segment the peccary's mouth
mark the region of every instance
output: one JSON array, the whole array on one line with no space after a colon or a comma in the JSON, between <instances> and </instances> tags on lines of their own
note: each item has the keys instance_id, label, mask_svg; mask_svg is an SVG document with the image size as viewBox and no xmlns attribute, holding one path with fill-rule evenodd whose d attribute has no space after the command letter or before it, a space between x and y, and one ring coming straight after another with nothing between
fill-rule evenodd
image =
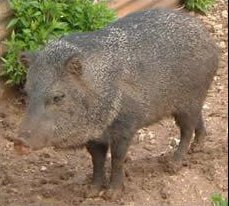
<instances>
[{"instance_id":1,"label":"peccary's mouth","mask_svg":"<svg viewBox=\"0 0 229 206\"><path fill-rule=\"evenodd\" d=\"M80 144L67 145L53 144L53 148L56 150L79 150L84 148L86 144L87 143L84 143Z\"/></svg>"},{"instance_id":2,"label":"peccary's mouth","mask_svg":"<svg viewBox=\"0 0 229 206\"><path fill-rule=\"evenodd\" d=\"M16 152L20 155L29 155L27 154L31 153L32 149L21 139L17 138L18 139L13 139L14 144L14 148Z\"/></svg>"},{"instance_id":3,"label":"peccary's mouth","mask_svg":"<svg viewBox=\"0 0 229 206\"><path fill-rule=\"evenodd\" d=\"M21 136L16 138L11 139L11 140L14 144L14 148L16 152L20 155L27 155L33 151L36 151L48 146L51 146L48 143L40 141L35 138L22 138Z\"/></svg>"}]
</instances>

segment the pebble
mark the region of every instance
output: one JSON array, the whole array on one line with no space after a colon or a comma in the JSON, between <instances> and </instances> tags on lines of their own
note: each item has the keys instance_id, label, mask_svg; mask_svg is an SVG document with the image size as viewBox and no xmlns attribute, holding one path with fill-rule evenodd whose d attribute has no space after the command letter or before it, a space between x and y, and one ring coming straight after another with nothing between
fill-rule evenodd
<instances>
[{"instance_id":1,"label":"pebble","mask_svg":"<svg viewBox=\"0 0 229 206\"><path fill-rule=\"evenodd\" d=\"M204 104L203 107L203 109L207 109L205 110L209 109L209 106L206 104Z\"/></svg>"},{"instance_id":2,"label":"pebble","mask_svg":"<svg viewBox=\"0 0 229 206\"><path fill-rule=\"evenodd\" d=\"M222 30L223 26L222 24L216 24L215 26L214 24L214 29L217 30Z\"/></svg>"},{"instance_id":3,"label":"pebble","mask_svg":"<svg viewBox=\"0 0 229 206\"><path fill-rule=\"evenodd\" d=\"M170 138L170 146L173 148L175 148L179 145L180 139L174 138Z\"/></svg>"},{"instance_id":4,"label":"pebble","mask_svg":"<svg viewBox=\"0 0 229 206\"><path fill-rule=\"evenodd\" d=\"M222 49L225 49L227 46L225 42L223 41L221 41L219 45Z\"/></svg>"},{"instance_id":5,"label":"pebble","mask_svg":"<svg viewBox=\"0 0 229 206\"><path fill-rule=\"evenodd\" d=\"M46 166L42 166L40 170L41 171L46 171L47 169L47 167Z\"/></svg>"},{"instance_id":6,"label":"pebble","mask_svg":"<svg viewBox=\"0 0 229 206\"><path fill-rule=\"evenodd\" d=\"M221 13L224 18L228 18L228 12L229 11L225 10Z\"/></svg>"}]
</instances>

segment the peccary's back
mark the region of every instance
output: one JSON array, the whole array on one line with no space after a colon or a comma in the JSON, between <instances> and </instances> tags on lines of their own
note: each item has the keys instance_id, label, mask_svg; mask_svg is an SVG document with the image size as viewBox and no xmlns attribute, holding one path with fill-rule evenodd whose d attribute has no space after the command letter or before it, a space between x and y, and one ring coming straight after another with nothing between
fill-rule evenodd
<instances>
[{"instance_id":1,"label":"peccary's back","mask_svg":"<svg viewBox=\"0 0 229 206\"><path fill-rule=\"evenodd\" d=\"M77 39L77 46L86 52L95 53L90 60L91 65L95 59L95 65L93 68L93 78L88 70L88 76L96 81L94 87L103 92L103 88L107 91L110 85L110 91L114 93L114 89L121 91L121 95L114 98L119 98L123 109L144 112L157 119L177 111L197 109L201 107L218 66L218 50L214 42L204 27L194 18L181 13L163 9L158 9L132 14L112 24L108 27L100 31L87 34L83 37ZM67 41L74 42L74 37L67 37ZM96 67L99 60L102 67ZM101 81L97 80L101 77Z\"/></svg>"}]
</instances>

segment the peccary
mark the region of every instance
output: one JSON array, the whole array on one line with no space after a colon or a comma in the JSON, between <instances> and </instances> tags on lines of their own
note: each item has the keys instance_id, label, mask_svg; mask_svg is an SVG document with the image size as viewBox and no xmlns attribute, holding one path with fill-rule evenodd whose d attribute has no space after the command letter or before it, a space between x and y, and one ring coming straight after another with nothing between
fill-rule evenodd
<instances>
[{"instance_id":1,"label":"peccary","mask_svg":"<svg viewBox=\"0 0 229 206\"><path fill-rule=\"evenodd\" d=\"M19 136L15 141L16 145L22 144L34 149L50 146L58 148L77 148L85 146L91 155L93 164L93 184L100 189L104 178L104 165L109 145L111 150L111 166L110 189L119 189L123 182L123 162L132 138L139 129L153 124L166 117L173 116L181 132L179 147L174 155L175 161L180 162L187 151L193 134L195 132L194 144L200 144L206 134L202 116L202 106L218 66L218 48L206 30L196 19L185 14L165 9L155 9L131 14L117 21L101 30L84 34L72 34L49 43L43 50L32 53L21 53L21 60L28 68L27 78L25 89L28 95L28 103L26 115L20 127Z\"/></svg>"}]
</instances>

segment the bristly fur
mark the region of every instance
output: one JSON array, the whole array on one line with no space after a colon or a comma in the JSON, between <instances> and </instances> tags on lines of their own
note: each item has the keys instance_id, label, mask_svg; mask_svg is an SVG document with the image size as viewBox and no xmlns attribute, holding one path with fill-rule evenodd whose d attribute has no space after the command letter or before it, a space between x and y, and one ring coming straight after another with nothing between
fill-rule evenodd
<instances>
[{"instance_id":1,"label":"bristly fur","mask_svg":"<svg viewBox=\"0 0 229 206\"><path fill-rule=\"evenodd\" d=\"M72 34L49 43L42 51L37 52L37 57L30 65L27 77L26 89L29 97L28 111L21 130L32 130L32 138L40 139L46 138L42 147L50 144L60 147L69 147L84 144L89 140L103 136L113 123L118 120L125 124L130 133L134 134L139 128L150 125L165 117L184 113L196 115L200 113L210 85L218 67L218 49L205 28L196 19L178 12L162 9L156 9L132 14L115 22L106 28L95 32L80 34ZM53 102L53 98L61 93L66 97L58 103ZM131 122L131 128L127 122Z\"/></svg>"}]
</instances>

